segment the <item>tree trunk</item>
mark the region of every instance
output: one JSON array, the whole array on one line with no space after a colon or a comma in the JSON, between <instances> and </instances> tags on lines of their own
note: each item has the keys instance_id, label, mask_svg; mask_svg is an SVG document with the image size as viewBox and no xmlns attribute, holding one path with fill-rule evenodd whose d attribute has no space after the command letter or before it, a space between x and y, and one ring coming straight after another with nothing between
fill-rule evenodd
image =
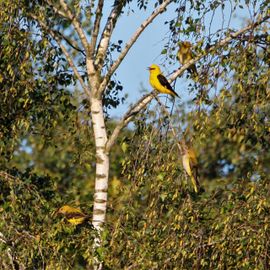
<instances>
[{"instance_id":1,"label":"tree trunk","mask_svg":"<svg viewBox=\"0 0 270 270\"><path fill-rule=\"evenodd\" d=\"M102 100L99 98L92 97L91 107L93 126L95 140L96 150L96 173L95 188L94 201L93 220L92 222L94 227L98 230L100 230L105 220L107 201L108 178L109 176L109 156L105 149L106 144L107 140L107 136L103 112Z\"/></svg>"}]
</instances>

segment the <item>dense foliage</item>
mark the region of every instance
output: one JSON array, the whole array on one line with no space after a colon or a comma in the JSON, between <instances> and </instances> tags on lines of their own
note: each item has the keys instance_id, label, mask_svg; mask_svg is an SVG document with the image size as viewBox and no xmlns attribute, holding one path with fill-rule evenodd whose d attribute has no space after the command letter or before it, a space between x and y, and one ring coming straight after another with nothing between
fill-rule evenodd
<instances>
[{"instance_id":1,"label":"dense foliage","mask_svg":"<svg viewBox=\"0 0 270 270\"><path fill-rule=\"evenodd\" d=\"M182 171L178 148L172 138L168 141L165 137L166 128L159 125L153 128L155 121L151 125L138 128L138 134L134 134L130 147L127 152L133 153L137 151L137 155L127 155L123 168L125 177L130 181L130 186L126 189L127 197L124 207L120 211L114 211L112 218L114 226L112 233L108 240L107 262L110 269L121 269L125 267L133 269L222 269L226 267L230 269L268 269L270 261L268 257L270 236L269 231L269 181L267 176L261 176L256 181L247 177L258 172L258 167L254 170L254 166L245 168L250 173L245 177L237 177L238 171L230 172L231 178L221 172L213 180L213 175L200 177L207 192L198 195L193 192L189 179L184 176ZM202 150L199 156L201 161L207 151L204 144L197 148ZM201 162L201 169L207 171L208 163ZM267 164L264 169L268 169Z\"/></svg>"},{"instance_id":2,"label":"dense foliage","mask_svg":"<svg viewBox=\"0 0 270 270\"><path fill-rule=\"evenodd\" d=\"M270 43L269 28L265 23L240 36L236 39L203 57L197 65L201 78L193 82L187 74L186 90L195 96L186 104L178 105L170 118L157 103L143 111L136 119L132 128L123 131L111 154L111 160L107 222L101 236L103 245L95 253L104 263L104 269L270 269L269 251L270 241L269 218L270 204L269 187L270 161L270 130L269 123L270 107L269 76ZM91 269L94 258L92 246L97 232L88 224L75 227L56 215L56 210L65 203L80 207L86 213L91 213L94 189L95 156L93 134L89 117L89 105L76 84L75 79L62 52L48 33L42 31L28 14L38 11L46 12L49 26L69 30L69 25L53 15L51 6L42 1L8 1L0 3L0 166L0 269ZM244 9L242 1L174 1L176 6L176 18L166 21L170 31L168 42L161 54L169 64L174 63L178 39L188 39L192 37L196 44L196 53L202 53L209 46L213 46L218 39L226 36L226 29L219 30L212 34L206 35L207 24L203 18L219 9L223 10L226 2L233 2L232 16L237 9ZM180 152L177 144L183 135L191 140L198 156L200 180L206 192L194 193L189 179L183 171ZM104 99L104 111L111 131L118 121L109 118L108 109L116 108L122 100L118 94L123 89L118 78L111 77ZM244 1L255 19L256 10L265 15L268 11L266 1ZM80 15L84 25L91 15L86 12L88 5L79 1L68 1L76 11L82 8ZM115 51L122 52L121 43L111 44L104 70L115 55ZM135 0L137 9L151 9L149 1ZM85 63L83 55L78 51L77 60L83 69ZM133 1L129 0L122 3L129 10ZM156 6L164 1L155 1Z\"/></svg>"}]
</instances>

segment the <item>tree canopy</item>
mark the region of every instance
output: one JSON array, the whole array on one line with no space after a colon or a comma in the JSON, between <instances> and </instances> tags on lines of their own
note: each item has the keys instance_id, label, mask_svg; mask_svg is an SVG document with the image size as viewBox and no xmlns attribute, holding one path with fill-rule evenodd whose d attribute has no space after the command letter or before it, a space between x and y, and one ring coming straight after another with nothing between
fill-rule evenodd
<instances>
[{"instance_id":1,"label":"tree canopy","mask_svg":"<svg viewBox=\"0 0 270 270\"><path fill-rule=\"evenodd\" d=\"M184 0L148 1L140 0L112 1L108 7L107 1L5 1L0 2L0 193L0 269L98 269L97 265L103 269L266 269L270 267L269 252L270 236L269 224L270 198L269 194L270 134L269 117L270 113L269 68L270 64L269 7L267 1L200 1ZM166 18L164 25L168 31L159 59L162 66L172 70L177 67L168 80L181 82L182 91L189 93L189 98L168 107L174 101L167 98L166 103L153 91L143 96L126 110L120 119L113 119L109 113L125 101L121 79L115 73L141 34L159 14L168 12L167 6L174 6L174 18ZM197 156L199 179L203 188L196 194L183 167L180 139L192 144ZM133 16L144 10L151 11L131 38L124 37L114 43L111 39L119 19L124 20L127 15ZM77 206L94 217L92 223L74 226L56 214L58 208L66 204ZM182 40L193 41L193 59L179 68L177 51ZM235 26L229 23L240 9L250 17ZM199 75L195 77L185 71L195 63ZM214 26L213 17L221 13L220 25ZM104 219L94 221L101 211ZM104 6L110 11L106 18ZM96 188L102 180L103 188Z\"/></svg>"}]
</instances>

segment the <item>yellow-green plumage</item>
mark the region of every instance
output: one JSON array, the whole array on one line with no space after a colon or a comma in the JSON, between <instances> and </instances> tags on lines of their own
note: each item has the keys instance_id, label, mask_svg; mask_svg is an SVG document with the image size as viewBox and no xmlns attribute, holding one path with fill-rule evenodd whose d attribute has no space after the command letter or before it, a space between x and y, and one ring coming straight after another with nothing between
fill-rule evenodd
<instances>
[{"instance_id":1,"label":"yellow-green plumage","mask_svg":"<svg viewBox=\"0 0 270 270\"><path fill-rule=\"evenodd\" d=\"M59 214L63 214L61 215L65 216L65 217L68 222L74 225L77 225L82 224L89 221L90 218L91 217L83 213L80 209L76 208L67 205L63 205L56 213Z\"/></svg>"},{"instance_id":2,"label":"yellow-green plumage","mask_svg":"<svg viewBox=\"0 0 270 270\"><path fill-rule=\"evenodd\" d=\"M200 185L198 178L198 163L194 149L190 147L187 147L186 143L184 141L180 141L180 143L182 151L182 162L184 169L189 177L191 178L191 181L195 192L197 193L199 189Z\"/></svg>"},{"instance_id":3,"label":"yellow-green plumage","mask_svg":"<svg viewBox=\"0 0 270 270\"><path fill-rule=\"evenodd\" d=\"M194 55L191 49L192 47L191 43L187 41L184 41L179 44L179 50L177 56L180 63L180 64L184 65L194 58ZM188 71L192 74L197 76L198 75L197 71L196 66L197 65L193 64L188 68Z\"/></svg>"}]
</instances>

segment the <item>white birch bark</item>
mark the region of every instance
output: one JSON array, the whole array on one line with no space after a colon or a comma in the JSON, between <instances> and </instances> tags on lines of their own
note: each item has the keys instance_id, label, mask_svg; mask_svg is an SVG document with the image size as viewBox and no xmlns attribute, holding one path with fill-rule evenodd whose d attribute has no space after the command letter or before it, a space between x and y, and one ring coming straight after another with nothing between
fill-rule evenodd
<instances>
[{"instance_id":1,"label":"white birch bark","mask_svg":"<svg viewBox=\"0 0 270 270\"><path fill-rule=\"evenodd\" d=\"M107 142L107 136L104 119L103 111L102 100L94 97L92 97L92 102L91 107L93 128L96 148L96 175L95 186L94 203L93 218L92 222L94 227L99 231L105 221L107 202L107 195L109 172L109 158L108 154L105 149L105 146Z\"/></svg>"},{"instance_id":2,"label":"white birch bark","mask_svg":"<svg viewBox=\"0 0 270 270\"><path fill-rule=\"evenodd\" d=\"M97 231L97 235L94 240L94 244L93 249L95 254L96 249L101 245L101 240L100 236L103 226L105 222L106 212L107 205L109 172L109 157L108 153L105 148L107 141L107 134L104 119L103 110L102 99L97 97L97 95L93 95L91 99L91 106L92 120L96 150L96 175L95 180L94 203L92 221L93 226ZM102 270L102 261L100 261L98 257L94 256L94 270Z\"/></svg>"}]
</instances>

